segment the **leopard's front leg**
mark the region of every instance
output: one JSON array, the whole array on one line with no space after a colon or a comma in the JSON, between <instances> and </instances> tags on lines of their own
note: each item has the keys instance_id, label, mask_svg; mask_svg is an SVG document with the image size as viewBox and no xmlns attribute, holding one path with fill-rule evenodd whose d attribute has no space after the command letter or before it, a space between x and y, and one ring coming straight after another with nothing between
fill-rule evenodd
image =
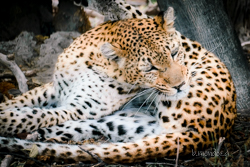
<instances>
[{"instance_id":1,"label":"leopard's front leg","mask_svg":"<svg viewBox=\"0 0 250 167\"><path fill-rule=\"evenodd\" d=\"M95 120L81 120L73 121L71 120L59 125L48 128L42 128L33 133L38 135L43 140L48 140L52 139L60 142L72 140L75 141L80 141L92 138L96 139L100 138L104 136L111 142L132 142L139 139L149 136L154 135L158 135L164 132L164 128L160 128L156 118L144 113L138 111L138 109L127 109L123 111L119 111L114 114Z\"/></svg>"},{"instance_id":2,"label":"leopard's front leg","mask_svg":"<svg viewBox=\"0 0 250 167\"><path fill-rule=\"evenodd\" d=\"M66 121L71 119L75 120L80 119L86 119L84 112L77 108L76 108L69 105L67 106L47 109L45 108L36 108L24 107L20 109L18 109L19 111L15 110L11 110L5 111L0 113L0 127L1 129L0 134L3 135L10 135L27 132L30 132L36 129L43 127L50 127L60 123L62 123Z\"/></svg>"}]
</instances>

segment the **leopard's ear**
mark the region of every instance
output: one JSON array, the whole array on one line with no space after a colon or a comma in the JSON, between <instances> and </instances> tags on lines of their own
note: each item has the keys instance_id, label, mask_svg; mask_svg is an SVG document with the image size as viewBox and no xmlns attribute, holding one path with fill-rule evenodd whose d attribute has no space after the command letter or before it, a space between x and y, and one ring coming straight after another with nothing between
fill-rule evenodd
<instances>
[{"instance_id":1,"label":"leopard's ear","mask_svg":"<svg viewBox=\"0 0 250 167\"><path fill-rule=\"evenodd\" d=\"M124 54L122 50L107 42L103 44L100 48L100 50L103 56L104 56L109 60L111 60L115 62L120 66L122 61L124 58Z\"/></svg>"},{"instance_id":2,"label":"leopard's ear","mask_svg":"<svg viewBox=\"0 0 250 167\"><path fill-rule=\"evenodd\" d=\"M174 23L175 18L174 13L174 9L171 7L169 7L165 12L161 12L154 18L157 23L161 25L164 30L170 33L174 33L175 32Z\"/></svg>"}]
</instances>

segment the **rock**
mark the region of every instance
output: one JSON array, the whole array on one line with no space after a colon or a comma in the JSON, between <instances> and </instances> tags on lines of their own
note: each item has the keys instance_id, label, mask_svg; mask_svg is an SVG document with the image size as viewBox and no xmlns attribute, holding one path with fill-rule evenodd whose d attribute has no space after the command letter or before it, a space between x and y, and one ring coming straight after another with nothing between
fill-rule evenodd
<instances>
[{"instance_id":1,"label":"rock","mask_svg":"<svg viewBox=\"0 0 250 167\"><path fill-rule=\"evenodd\" d=\"M80 36L80 33L76 32L57 32L53 34L52 34L49 39L47 39L43 42L45 43L41 45L40 51L40 55L36 63L36 67L43 70L37 70L37 77L35 77L35 80L37 80L37 82L44 83L50 82L52 79L52 75L54 70L55 64L57 61L57 59L58 55L62 53L64 49L68 47L73 41L73 40L79 36Z\"/></svg>"},{"instance_id":2,"label":"rock","mask_svg":"<svg viewBox=\"0 0 250 167\"><path fill-rule=\"evenodd\" d=\"M24 31L14 40L16 44L15 49L14 47L15 60L18 65L26 65L30 67L31 67L31 60L34 56L38 56L34 50L35 44L36 46L36 41L33 40L35 34Z\"/></svg>"},{"instance_id":3,"label":"rock","mask_svg":"<svg viewBox=\"0 0 250 167\"><path fill-rule=\"evenodd\" d=\"M34 48L36 44L36 41L33 40L34 36L33 33L30 33L25 31L20 34L12 41L4 42L0 42L0 52L7 55L14 54L15 58L15 62L20 66L20 65L25 66L30 66L30 62L31 60L34 56L38 56L34 51L33 47Z\"/></svg>"},{"instance_id":4,"label":"rock","mask_svg":"<svg viewBox=\"0 0 250 167\"><path fill-rule=\"evenodd\" d=\"M34 37L33 33L26 32L22 32L17 38L12 41L4 42L0 42L0 52L8 55L14 53L15 57L15 61L18 66L24 71L26 71L25 74L28 77L32 77L32 80L39 84L43 84L52 81L52 76L57 59L58 55L62 53L64 49L68 47L72 43L74 39L81 35L77 32L58 32L51 34L50 38L46 39L42 42L35 42L37 41ZM11 73L7 68L0 64L0 71L3 75Z\"/></svg>"},{"instance_id":5,"label":"rock","mask_svg":"<svg viewBox=\"0 0 250 167\"><path fill-rule=\"evenodd\" d=\"M23 93L18 89L12 89L8 90L9 95L11 95L15 97L20 95Z\"/></svg>"}]
</instances>

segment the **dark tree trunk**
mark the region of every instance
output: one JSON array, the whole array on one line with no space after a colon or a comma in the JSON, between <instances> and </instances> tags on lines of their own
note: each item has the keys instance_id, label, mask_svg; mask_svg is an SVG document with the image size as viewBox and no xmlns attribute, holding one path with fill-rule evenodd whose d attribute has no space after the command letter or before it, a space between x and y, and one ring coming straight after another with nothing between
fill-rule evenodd
<instances>
[{"instance_id":1,"label":"dark tree trunk","mask_svg":"<svg viewBox=\"0 0 250 167\"><path fill-rule=\"evenodd\" d=\"M239 111L243 111L250 108L250 71L249 65L246 58L243 54L241 46L239 41L233 29L230 21L225 11L222 0L203 0L199 1L187 0L158 0L158 4L161 10L164 11L170 6L171 6L175 9L176 15L175 25L176 29L189 38L195 40L199 42L208 50L214 53L225 63L229 70L231 74L235 84L238 97L237 102L237 107Z\"/></svg>"}]
</instances>

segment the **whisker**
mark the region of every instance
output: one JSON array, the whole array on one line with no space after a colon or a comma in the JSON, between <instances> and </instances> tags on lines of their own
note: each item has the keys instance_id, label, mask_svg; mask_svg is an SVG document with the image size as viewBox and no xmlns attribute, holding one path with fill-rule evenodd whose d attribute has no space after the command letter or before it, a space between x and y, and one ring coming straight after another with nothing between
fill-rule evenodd
<instances>
[{"instance_id":1,"label":"whisker","mask_svg":"<svg viewBox=\"0 0 250 167\"><path fill-rule=\"evenodd\" d=\"M105 137L108 138L102 143L108 143L109 140L110 142L110 138Z\"/></svg>"},{"instance_id":2,"label":"whisker","mask_svg":"<svg viewBox=\"0 0 250 167\"><path fill-rule=\"evenodd\" d=\"M191 65L191 67L198 65L202 65L200 64L206 61L203 60L205 60L209 52L210 53L209 51L208 51L206 52L205 52L203 57L201 57L201 60L203 61L199 62L194 63L196 64Z\"/></svg>"},{"instance_id":3,"label":"whisker","mask_svg":"<svg viewBox=\"0 0 250 167\"><path fill-rule=\"evenodd\" d=\"M206 59L208 55L208 53L212 53L210 51L206 51L208 52L205 52L203 57L201 57L201 59L202 61L194 63L196 64L191 65L190 69L189 67L190 74L189 72L189 77L193 77L196 75L194 73L197 71L193 71L195 67L197 69L198 66L203 66L202 65L202 63L206 62ZM203 67L199 67L201 68Z\"/></svg>"},{"instance_id":4,"label":"whisker","mask_svg":"<svg viewBox=\"0 0 250 167\"><path fill-rule=\"evenodd\" d=\"M149 88L147 89L146 89L141 92L140 92L126 103L122 108L121 110L125 110L123 109L129 104L135 99L142 96L147 93L153 90L155 88Z\"/></svg>"},{"instance_id":5,"label":"whisker","mask_svg":"<svg viewBox=\"0 0 250 167\"><path fill-rule=\"evenodd\" d=\"M135 85L134 83L128 92L127 95L128 95L133 88L134 88L137 83L137 82L136 80Z\"/></svg>"},{"instance_id":6,"label":"whisker","mask_svg":"<svg viewBox=\"0 0 250 167\"><path fill-rule=\"evenodd\" d=\"M193 73L197 71L193 71L195 67L196 69L199 65L202 66L202 63L206 61L207 54L205 53L209 53L207 52L204 53L206 54L200 59L203 61L199 62L194 63L196 64L191 65L191 67L189 69L190 72L189 75L189 77L193 77L194 76L190 76L191 75L195 75Z\"/></svg>"},{"instance_id":7,"label":"whisker","mask_svg":"<svg viewBox=\"0 0 250 167\"><path fill-rule=\"evenodd\" d=\"M153 103L158 94L159 91L154 88L150 88L149 88L151 92L152 90L152 92L147 98L136 112L136 113L133 114L133 118L134 117L136 116L138 112L141 108L148 100L153 94L157 94L156 95L153 99L149 106ZM146 90L143 91L143 93L147 93L148 92L148 88L146 92ZM129 136L126 136L124 140L125 142ZM141 91L140 94L142 94ZM141 96L143 95L138 95ZM137 98L136 96L135 98Z\"/></svg>"},{"instance_id":8,"label":"whisker","mask_svg":"<svg viewBox=\"0 0 250 167\"><path fill-rule=\"evenodd\" d=\"M210 51L206 51L204 54L204 56L200 59L203 60L208 56L209 53L213 53L215 50L221 46L222 46L222 43L221 43L215 47ZM205 61L203 61L203 62L204 62Z\"/></svg>"},{"instance_id":9,"label":"whisker","mask_svg":"<svg viewBox=\"0 0 250 167\"><path fill-rule=\"evenodd\" d=\"M205 62L205 58L204 60L203 58L204 61L198 62L194 63L196 64L191 65L191 68L188 70L193 70L194 67L195 69L198 65L202 65L203 62Z\"/></svg>"},{"instance_id":10,"label":"whisker","mask_svg":"<svg viewBox=\"0 0 250 167\"><path fill-rule=\"evenodd\" d=\"M153 115L155 115L156 111L156 110L159 106L159 104L161 100L163 94L161 94L159 99L157 103L156 104L154 111L153 110Z\"/></svg>"},{"instance_id":11,"label":"whisker","mask_svg":"<svg viewBox=\"0 0 250 167\"><path fill-rule=\"evenodd\" d=\"M210 51L208 52L213 52L218 48L223 45L221 44L223 43L218 43L220 44L215 47Z\"/></svg>"},{"instance_id":12,"label":"whisker","mask_svg":"<svg viewBox=\"0 0 250 167\"><path fill-rule=\"evenodd\" d=\"M142 107L149 99L156 91L157 90L153 90L152 92L142 104L134 115L134 116L139 112Z\"/></svg>"},{"instance_id":13,"label":"whisker","mask_svg":"<svg viewBox=\"0 0 250 167\"><path fill-rule=\"evenodd\" d=\"M158 95L159 90L156 90L155 95L155 96L149 105L145 112L145 113L148 112L148 111L152 104L155 100Z\"/></svg>"}]
</instances>

